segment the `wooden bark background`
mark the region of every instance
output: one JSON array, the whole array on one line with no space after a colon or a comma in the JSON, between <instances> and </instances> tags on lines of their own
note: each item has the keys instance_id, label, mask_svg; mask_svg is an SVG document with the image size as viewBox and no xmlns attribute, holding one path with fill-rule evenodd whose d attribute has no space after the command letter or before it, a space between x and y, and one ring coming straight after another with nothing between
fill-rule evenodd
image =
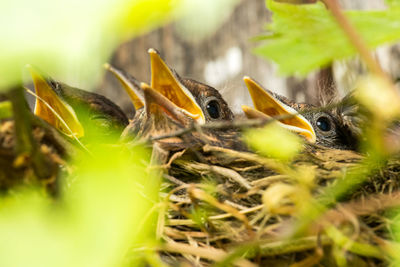
<instances>
[{"instance_id":1,"label":"wooden bark background","mask_svg":"<svg viewBox=\"0 0 400 267\"><path fill-rule=\"evenodd\" d=\"M127 71L141 81L149 82L150 76L149 57L146 50L151 47L157 49L171 67L184 77L189 77L211 85L218 89L231 106L235 113L241 113L240 105L244 104L251 105L251 100L242 79L245 74L257 80L267 88L297 101L315 104L330 100L336 95L341 95L354 87L354 83L358 76L366 71L358 59L335 62L333 66L311 74L302 80L296 77L283 77L278 75L274 64L254 55L251 51L257 44L249 39L261 33L265 24L271 19L271 13L266 9L264 0L241 0L228 18L211 35L199 40L180 34L177 25L173 23L122 44L115 52L111 60L112 64ZM107 72L97 91L107 96L116 102L128 113L132 114L133 108L127 96L114 77ZM400 76L400 47L387 45L378 50L377 57L383 67L395 79ZM341 0L342 6L349 9L377 9L384 8L384 0Z\"/></svg>"}]
</instances>

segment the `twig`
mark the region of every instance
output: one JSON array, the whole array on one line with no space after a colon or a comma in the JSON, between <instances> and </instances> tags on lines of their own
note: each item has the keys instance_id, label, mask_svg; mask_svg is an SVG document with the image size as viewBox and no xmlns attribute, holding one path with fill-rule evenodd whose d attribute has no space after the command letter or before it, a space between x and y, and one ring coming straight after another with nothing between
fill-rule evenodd
<instances>
[{"instance_id":1,"label":"twig","mask_svg":"<svg viewBox=\"0 0 400 267\"><path fill-rule=\"evenodd\" d=\"M290 179L291 178L286 175L283 175L279 174L277 175L273 175L262 178L256 180L251 182L252 186L259 188L268 186L273 183L278 182L285 181L289 181Z\"/></svg>"},{"instance_id":2,"label":"twig","mask_svg":"<svg viewBox=\"0 0 400 267\"><path fill-rule=\"evenodd\" d=\"M182 244L170 242L160 247L160 250L171 252L186 254L195 255L209 260L218 261L222 259L228 255L224 250L208 247L210 248L194 247L186 244ZM255 267L256 265L245 259L240 259L233 263L237 266L250 267Z\"/></svg>"},{"instance_id":3,"label":"twig","mask_svg":"<svg viewBox=\"0 0 400 267\"><path fill-rule=\"evenodd\" d=\"M260 247L261 251L260 253L264 256L272 256L296 252L303 251L316 248L318 245L318 239L320 239L320 243L324 246L329 245L333 242L326 236L311 236L297 239L293 239L277 241L266 243L265 241Z\"/></svg>"},{"instance_id":4,"label":"twig","mask_svg":"<svg viewBox=\"0 0 400 267\"><path fill-rule=\"evenodd\" d=\"M321 260L323 258L324 252L323 248L321 246L317 246L315 249L315 252L311 255L308 256L304 259L290 265L290 267L304 267L317 266L318 264Z\"/></svg>"},{"instance_id":5,"label":"twig","mask_svg":"<svg viewBox=\"0 0 400 267\"><path fill-rule=\"evenodd\" d=\"M239 211L242 210L246 210L249 208L238 203L233 202L227 199L222 202L233 207L239 210Z\"/></svg>"},{"instance_id":6,"label":"twig","mask_svg":"<svg viewBox=\"0 0 400 267\"><path fill-rule=\"evenodd\" d=\"M167 225L175 226L182 225L193 225L197 224L192 220L188 219L173 219L168 221ZM223 213L225 214L221 214L208 217L209 220L217 220L226 219L234 216L230 213ZM244 214L255 212L261 210L264 206L263 204L252 207L245 210L240 210L239 213Z\"/></svg>"},{"instance_id":7,"label":"twig","mask_svg":"<svg viewBox=\"0 0 400 267\"><path fill-rule=\"evenodd\" d=\"M225 156L231 156L231 157L244 159L250 161L256 162L270 169L278 172L282 174L286 174L292 177L296 177L297 175L295 171L285 164L279 162L275 160L263 157L261 157L256 154L247 152L243 152L225 148L207 145L203 146L203 151L206 152L220 152L224 153Z\"/></svg>"},{"instance_id":8,"label":"twig","mask_svg":"<svg viewBox=\"0 0 400 267\"><path fill-rule=\"evenodd\" d=\"M324 236L313 236L295 239L291 239L278 241L261 240L247 244L243 244L236 249L231 252L226 258L218 262L215 266L229 266L229 263L233 260L244 255L248 258L253 258L257 254L267 257L298 252L304 251L317 248L319 246L326 246L332 244L332 242L327 236L323 235Z\"/></svg>"},{"instance_id":9,"label":"twig","mask_svg":"<svg viewBox=\"0 0 400 267\"><path fill-rule=\"evenodd\" d=\"M343 104L341 102L333 104L327 105L323 107L319 107L306 109L296 112L298 113L282 115L264 119L251 119L241 120L225 121L209 122L205 124L193 124L190 126L176 131L168 134L151 137L150 136L149 141L155 141L175 137L179 137L189 133L197 131L212 130L220 130L239 129L243 129L257 127L261 127L273 122L286 119L293 118L294 116L301 115L308 113L313 113L317 112L324 111L335 108Z\"/></svg>"},{"instance_id":10,"label":"twig","mask_svg":"<svg viewBox=\"0 0 400 267\"><path fill-rule=\"evenodd\" d=\"M333 226L330 226L325 229L326 232L330 238L332 238L333 242L339 246L343 247L347 250L352 252L352 253L367 257L373 257L379 259L386 259L385 254L383 250L378 247L373 246L369 244L361 243L350 239L346 236L343 233Z\"/></svg>"},{"instance_id":11,"label":"twig","mask_svg":"<svg viewBox=\"0 0 400 267\"><path fill-rule=\"evenodd\" d=\"M170 237L182 239L186 239L187 236L190 236L196 238L205 238L209 237L209 234L207 233L202 232L198 231L181 231L174 228L165 226L164 229L164 234L168 235Z\"/></svg>"},{"instance_id":12,"label":"twig","mask_svg":"<svg viewBox=\"0 0 400 267\"><path fill-rule=\"evenodd\" d=\"M172 176L165 173L163 175L163 179L164 178L175 184L180 185L185 185L187 184L178 179Z\"/></svg>"},{"instance_id":13,"label":"twig","mask_svg":"<svg viewBox=\"0 0 400 267\"><path fill-rule=\"evenodd\" d=\"M339 207L357 216L361 216L365 215L374 214L381 211L393 208L400 206L400 191L389 194L381 194L367 197L366 199L356 200L346 203L340 205ZM327 212L324 217L327 221L332 221L334 217L336 219L343 217L342 212L336 209L334 209Z\"/></svg>"},{"instance_id":14,"label":"twig","mask_svg":"<svg viewBox=\"0 0 400 267\"><path fill-rule=\"evenodd\" d=\"M229 178L236 182L248 190L249 190L252 188L245 178L243 178L240 174L235 171L234 170L218 166L212 165L213 166L209 166L210 170L215 173L225 177L228 178Z\"/></svg>"},{"instance_id":15,"label":"twig","mask_svg":"<svg viewBox=\"0 0 400 267\"><path fill-rule=\"evenodd\" d=\"M237 172L231 169L226 168L214 165L210 165L202 163L194 162L181 161L177 161L174 163L184 165L184 167L189 167L190 169L194 169L197 171L202 171L211 172L232 180L233 181L234 181L243 187L248 190L252 188L245 178L244 178Z\"/></svg>"},{"instance_id":16,"label":"twig","mask_svg":"<svg viewBox=\"0 0 400 267\"><path fill-rule=\"evenodd\" d=\"M204 191L197 188L192 188L194 189L188 190L189 194L193 196L193 197L204 201L214 206L219 209L232 214L235 217L241 221L242 221L248 232L251 236L254 236L254 233L250 224L246 216L234 208L228 205L224 204L220 202L212 196L208 194Z\"/></svg>"},{"instance_id":17,"label":"twig","mask_svg":"<svg viewBox=\"0 0 400 267\"><path fill-rule=\"evenodd\" d=\"M171 195L164 193L160 193L160 196L167 199L168 200L172 202L176 202L180 204L190 204L191 202L191 200L189 198L185 197L181 197L173 194Z\"/></svg>"},{"instance_id":18,"label":"twig","mask_svg":"<svg viewBox=\"0 0 400 267\"><path fill-rule=\"evenodd\" d=\"M262 126L275 120L273 119L257 119L255 120L232 121L209 122L210 123L195 126L193 125L176 131L169 134L162 135L151 137L149 141L155 141L174 137L178 137L199 130L197 129L206 130L210 129L223 130L237 128L246 128L253 127Z\"/></svg>"},{"instance_id":19,"label":"twig","mask_svg":"<svg viewBox=\"0 0 400 267\"><path fill-rule=\"evenodd\" d=\"M344 14L341 9L337 1L338 0L322 0L326 5L332 14L335 18L337 22L347 36L349 40L358 51L368 67L371 72L382 77L387 77L377 62L375 61L362 37L359 35L357 31L349 21Z\"/></svg>"},{"instance_id":20,"label":"twig","mask_svg":"<svg viewBox=\"0 0 400 267\"><path fill-rule=\"evenodd\" d=\"M171 167L172 162L179 158L186 153L187 149L183 149L185 150L179 151L177 152L172 155L168 161L163 167L165 167L165 169L167 169Z\"/></svg>"}]
</instances>

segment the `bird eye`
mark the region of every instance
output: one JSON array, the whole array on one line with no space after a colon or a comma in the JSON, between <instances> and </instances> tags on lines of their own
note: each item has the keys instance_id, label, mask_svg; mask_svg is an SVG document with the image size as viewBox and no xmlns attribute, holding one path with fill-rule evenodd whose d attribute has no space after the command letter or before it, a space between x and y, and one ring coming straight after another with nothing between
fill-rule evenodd
<instances>
[{"instance_id":1,"label":"bird eye","mask_svg":"<svg viewBox=\"0 0 400 267\"><path fill-rule=\"evenodd\" d=\"M332 127L331 124L330 120L326 117L322 116L323 117L318 118L316 122L317 127L322 131L326 132L331 130Z\"/></svg>"},{"instance_id":2,"label":"bird eye","mask_svg":"<svg viewBox=\"0 0 400 267\"><path fill-rule=\"evenodd\" d=\"M208 102L206 106L206 109L209 115L212 119L216 119L220 118L220 106L217 100L212 100Z\"/></svg>"},{"instance_id":3,"label":"bird eye","mask_svg":"<svg viewBox=\"0 0 400 267\"><path fill-rule=\"evenodd\" d=\"M49 79L47 80L51 87L55 89L55 88L59 87L58 86L57 82L53 81L55 80Z\"/></svg>"}]
</instances>

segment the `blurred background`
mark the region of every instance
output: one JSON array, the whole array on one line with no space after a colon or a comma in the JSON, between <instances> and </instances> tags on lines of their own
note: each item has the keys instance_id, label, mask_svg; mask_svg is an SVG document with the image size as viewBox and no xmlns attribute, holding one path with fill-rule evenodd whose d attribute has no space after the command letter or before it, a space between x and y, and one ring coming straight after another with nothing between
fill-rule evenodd
<instances>
[{"instance_id":1,"label":"blurred background","mask_svg":"<svg viewBox=\"0 0 400 267\"><path fill-rule=\"evenodd\" d=\"M174 68L181 76L191 78L208 84L218 89L236 113L240 113L242 104L251 105L251 99L242 80L243 76L247 75L255 79L269 89L297 101L318 104L340 97L353 88L357 77L365 72L365 68L358 59L347 60L336 62L322 70L312 73L305 78L291 77L284 78L280 76L274 63L263 59L252 53L252 49L260 44L252 39L263 32L265 24L270 20L271 14L266 8L264 0L214 1L199 1L193 0L191 4L198 4L200 9L192 8L190 12L180 19L148 33L121 44L113 54L110 63L125 70L141 81L150 82L150 69L147 51L150 47L157 49L162 55L170 67ZM132 115L133 109L128 98L114 77L106 72L96 91L107 96L117 103L127 112ZM396 80L400 77L400 45L387 45L377 50L376 56L384 69ZM341 6L347 9L381 9L385 8L384 0L341 0ZM220 2L219 6L214 2Z\"/></svg>"}]
</instances>

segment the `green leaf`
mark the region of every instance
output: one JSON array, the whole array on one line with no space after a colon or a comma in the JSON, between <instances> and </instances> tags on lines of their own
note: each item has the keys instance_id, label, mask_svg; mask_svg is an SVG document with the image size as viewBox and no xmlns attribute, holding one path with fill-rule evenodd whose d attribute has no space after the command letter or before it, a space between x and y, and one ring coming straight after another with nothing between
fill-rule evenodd
<instances>
[{"instance_id":1,"label":"green leaf","mask_svg":"<svg viewBox=\"0 0 400 267\"><path fill-rule=\"evenodd\" d=\"M270 123L260 129L250 129L244 134L244 138L247 143L254 149L260 152L261 154L281 160L290 160L301 151L302 147L302 142L299 136L287 130L275 123Z\"/></svg>"},{"instance_id":2,"label":"green leaf","mask_svg":"<svg viewBox=\"0 0 400 267\"><path fill-rule=\"evenodd\" d=\"M114 48L124 39L152 28L174 17L173 12L180 2L179 0L89 0L85 1L75 0L61 0L57 1L47 0L2 0L0 4L0 91L21 83L21 71L26 64L33 64L46 71L50 75L79 87L89 87L94 85L103 69L102 65L109 57Z\"/></svg>"},{"instance_id":3,"label":"green leaf","mask_svg":"<svg viewBox=\"0 0 400 267\"><path fill-rule=\"evenodd\" d=\"M157 203L160 177L152 177L146 169L149 161L149 154L141 148L136 149L132 155L123 153L120 148L110 148L98 146L93 150L93 156L81 155L75 159L74 174L68 178L61 199L56 200L46 197L38 190L18 191L8 196L0 198L0 266L83 266L125 266L126 260L126 254L132 246L140 246L155 242L155 216L153 206ZM131 266L139 266L139 262L130 262ZM150 185L148 181L156 181Z\"/></svg>"},{"instance_id":4,"label":"green leaf","mask_svg":"<svg viewBox=\"0 0 400 267\"><path fill-rule=\"evenodd\" d=\"M385 0L386 4L391 7L398 6L400 6L400 1L398 0Z\"/></svg>"},{"instance_id":5,"label":"green leaf","mask_svg":"<svg viewBox=\"0 0 400 267\"><path fill-rule=\"evenodd\" d=\"M11 117L13 113L12 110L12 106L10 101L2 101L4 102L0 102L0 120L2 119L9 118Z\"/></svg>"},{"instance_id":6,"label":"green leaf","mask_svg":"<svg viewBox=\"0 0 400 267\"><path fill-rule=\"evenodd\" d=\"M182 37L193 41L193 39L198 40L215 33L215 29L222 23L225 21L234 8L239 2L238 0L187 0L182 2L181 8L179 8L181 15L176 24L178 30Z\"/></svg>"},{"instance_id":7,"label":"green leaf","mask_svg":"<svg viewBox=\"0 0 400 267\"><path fill-rule=\"evenodd\" d=\"M264 43L255 49L255 53L273 61L277 63L282 74L290 75L294 74L301 75L305 75L311 71L321 67L329 65L333 60L349 57L354 55L356 51L348 40L344 33L329 12L321 2L315 4L303 5L295 5L283 3L278 3L272 0L267 0L267 6L273 13L272 22L268 24L266 28L269 32L264 39ZM345 13L356 28L359 33L366 41L370 48L374 48L379 45L400 39L400 24L398 19L400 16L400 9L393 6L387 10L371 11L346 11Z\"/></svg>"}]
</instances>

